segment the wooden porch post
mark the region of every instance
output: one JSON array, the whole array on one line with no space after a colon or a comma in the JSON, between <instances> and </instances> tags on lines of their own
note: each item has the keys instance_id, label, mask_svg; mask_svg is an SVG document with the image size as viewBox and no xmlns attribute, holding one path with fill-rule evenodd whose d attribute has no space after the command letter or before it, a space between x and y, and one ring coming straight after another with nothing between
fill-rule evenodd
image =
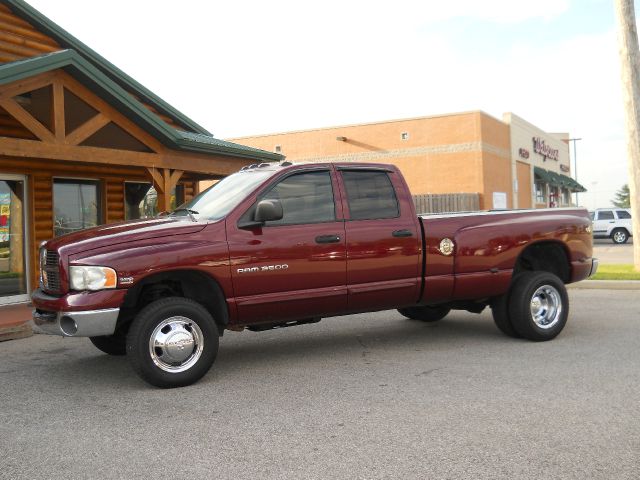
<instances>
[{"instance_id":1,"label":"wooden porch post","mask_svg":"<svg viewBox=\"0 0 640 480\"><path fill-rule=\"evenodd\" d=\"M147 171L152 179L154 188L156 189L158 195L157 200L158 212L167 211L170 209L171 197L172 192L184 172L181 170L173 170L166 168L159 169L153 168L147 168Z\"/></svg>"}]
</instances>

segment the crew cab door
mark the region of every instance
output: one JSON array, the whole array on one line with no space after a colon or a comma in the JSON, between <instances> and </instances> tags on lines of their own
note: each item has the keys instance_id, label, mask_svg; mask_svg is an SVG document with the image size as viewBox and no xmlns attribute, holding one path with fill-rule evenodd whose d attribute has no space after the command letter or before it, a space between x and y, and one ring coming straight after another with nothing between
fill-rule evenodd
<instances>
[{"instance_id":1,"label":"crew cab door","mask_svg":"<svg viewBox=\"0 0 640 480\"><path fill-rule=\"evenodd\" d=\"M347 270L348 306L350 311L370 311L416 304L421 280L421 251L422 241L417 218L407 187L398 171L382 168L338 167L343 195L343 206L345 213L345 229L347 241Z\"/></svg>"},{"instance_id":2,"label":"crew cab door","mask_svg":"<svg viewBox=\"0 0 640 480\"><path fill-rule=\"evenodd\" d=\"M343 219L341 205L336 205L337 185L333 168L326 167L295 170L278 177L257 195L253 204L238 218L228 220L227 227L234 300L237 310L237 323L245 324L333 315L346 310L346 251ZM257 203L264 199L280 201L284 214L281 220L269 221L262 226L241 229L238 224L251 219Z\"/></svg>"}]
</instances>

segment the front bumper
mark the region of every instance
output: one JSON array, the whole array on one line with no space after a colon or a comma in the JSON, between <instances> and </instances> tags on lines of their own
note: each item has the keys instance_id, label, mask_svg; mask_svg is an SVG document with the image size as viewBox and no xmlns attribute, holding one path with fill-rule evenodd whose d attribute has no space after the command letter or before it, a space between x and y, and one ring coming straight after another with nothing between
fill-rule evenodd
<instances>
[{"instance_id":1,"label":"front bumper","mask_svg":"<svg viewBox=\"0 0 640 480\"><path fill-rule=\"evenodd\" d=\"M127 291L123 289L104 290L95 292L73 292L59 297L48 294L39 288L32 293L32 303L35 308L33 312L33 321L37 330L43 333L55 335L85 337L110 335L114 333L120 309Z\"/></svg>"},{"instance_id":2,"label":"front bumper","mask_svg":"<svg viewBox=\"0 0 640 480\"><path fill-rule=\"evenodd\" d=\"M119 313L119 308L113 308L109 309L69 312L51 312L34 309L33 314L33 321L36 327L41 333L72 337L87 337L111 335L114 334Z\"/></svg>"}]
</instances>

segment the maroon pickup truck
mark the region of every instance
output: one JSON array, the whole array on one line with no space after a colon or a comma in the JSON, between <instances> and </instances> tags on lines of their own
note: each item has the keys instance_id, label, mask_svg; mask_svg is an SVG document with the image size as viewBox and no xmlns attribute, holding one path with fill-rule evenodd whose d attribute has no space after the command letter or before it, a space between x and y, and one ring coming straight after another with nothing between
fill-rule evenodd
<instances>
[{"instance_id":1,"label":"maroon pickup truck","mask_svg":"<svg viewBox=\"0 0 640 480\"><path fill-rule=\"evenodd\" d=\"M598 266L592 255L591 223L586 209L559 209L465 213L446 215L416 215L410 192L399 170L393 165L344 163L326 164L293 164L287 163L248 166L222 180L167 216L101 226L58 237L43 244L40 251L40 288L33 293L34 322L43 332L71 337L88 337L97 348L111 355L127 355L133 369L147 382L160 387L186 386L200 379L214 363L223 330L262 330L317 322L323 317L392 309L411 319L431 322L444 318L452 308L479 313L490 305L497 327L507 335L537 341L550 340L560 333L567 320L569 306L565 284L588 278Z\"/></svg>"}]
</instances>

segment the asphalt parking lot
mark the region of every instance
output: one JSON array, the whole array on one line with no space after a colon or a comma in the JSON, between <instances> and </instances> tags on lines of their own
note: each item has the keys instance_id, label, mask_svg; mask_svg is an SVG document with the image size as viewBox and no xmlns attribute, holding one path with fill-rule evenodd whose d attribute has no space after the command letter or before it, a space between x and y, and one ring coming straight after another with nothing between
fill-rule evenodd
<instances>
[{"instance_id":1,"label":"asphalt parking lot","mask_svg":"<svg viewBox=\"0 0 640 480\"><path fill-rule=\"evenodd\" d=\"M593 255L603 264L633 264L633 242L631 238L626 244L618 245L607 239L594 239L594 244Z\"/></svg>"},{"instance_id":2,"label":"asphalt parking lot","mask_svg":"<svg viewBox=\"0 0 640 480\"><path fill-rule=\"evenodd\" d=\"M640 302L635 291L571 290L571 317L563 333L552 342L534 343L510 339L498 333L487 310L480 316L457 311L435 325L406 320L394 311L327 319L318 324L260 333L229 333L222 339L219 357L212 371L198 384L184 389L160 390L149 387L133 374L124 358L104 356L85 340L40 336L0 344L0 479L73 478L470 478L637 479L640 468Z\"/></svg>"}]
</instances>

